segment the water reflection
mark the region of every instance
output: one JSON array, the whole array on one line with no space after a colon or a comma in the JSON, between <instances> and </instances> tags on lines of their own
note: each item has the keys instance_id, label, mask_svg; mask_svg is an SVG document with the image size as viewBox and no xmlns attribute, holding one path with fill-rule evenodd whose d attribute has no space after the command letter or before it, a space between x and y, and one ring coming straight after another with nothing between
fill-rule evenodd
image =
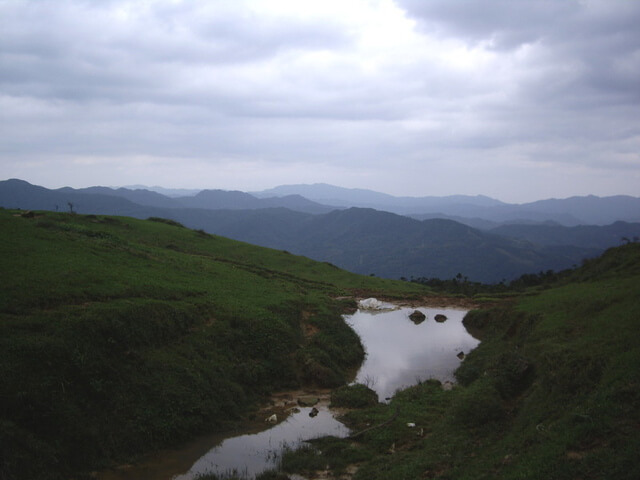
<instances>
[{"instance_id":1,"label":"water reflection","mask_svg":"<svg viewBox=\"0 0 640 480\"><path fill-rule=\"evenodd\" d=\"M358 311L345 319L359 335L367 352L366 358L356 377L356 382L367 384L377 392L381 400L391 397L396 390L430 378L435 378L442 381L453 380L453 373L461 361L456 355L461 352L467 353L480 343L468 333L462 323L466 310L419 308L427 316L426 320L417 324L410 320L409 316L415 309L403 308L397 310L372 314L368 311ZM439 314L446 314L447 320L443 322L435 322L435 316Z\"/></svg>"},{"instance_id":2,"label":"water reflection","mask_svg":"<svg viewBox=\"0 0 640 480\"><path fill-rule=\"evenodd\" d=\"M314 418L310 417L311 408L301 408L299 413L294 413L283 422L268 430L256 434L244 435L227 439L198 460L187 473L174 477L174 480L191 480L202 474L211 472L218 473L224 473L235 471L251 478L255 475L275 466L284 446L296 447L303 441L313 438L330 435L340 437L346 437L350 431L341 423L336 420L325 404L317 407L319 412Z\"/></svg>"}]
</instances>

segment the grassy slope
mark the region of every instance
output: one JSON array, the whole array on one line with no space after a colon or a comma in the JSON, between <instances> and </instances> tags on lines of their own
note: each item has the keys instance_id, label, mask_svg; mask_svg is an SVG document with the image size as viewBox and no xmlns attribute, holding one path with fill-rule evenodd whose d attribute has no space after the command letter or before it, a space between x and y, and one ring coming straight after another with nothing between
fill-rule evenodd
<instances>
[{"instance_id":1,"label":"grassy slope","mask_svg":"<svg viewBox=\"0 0 640 480\"><path fill-rule=\"evenodd\" d=\"M32 217L0 208L0 478L60 478L77 471L90 470L143 451L178 442L203 431L228 427L269 391L308 382L333 386L343 381L346 370L359 362L363 354L358 338L340 319L344 303L330 299L356 291L379 292L402 296L425 292L416 285L354 275L331 266L281 252L257 247L160 222L113 217L42 213ZM304 336L305 325L310 326L315 335Z\"/></svg>"},{"instance_id":2,"label":"grassy slope","mask_svg":"<svg viewBox=\"0 0 640 480\"><path fill-rule=\"evenodd\" d=\"M351 441L323 440L324 457L321 461L307 451L284 461L304 470L304 457L321 464L329 463L339 470L351 461L362 463L356 479L405 479L428 478L465 479L497 478L508 479L638 479L640 475L640 349L636 336L640 325L640 243L609 250L602 258L588 262L560 284L536 294L521 297L493 310L472 312L464 321L484 330L484 342L466 358L457 375L463 386L444 392L437 382L427 382L399 393L390 404L352 412L347 418L356 430L384 422L397 410L400 415L390 426L364 433L355 445ZM406 422L416 422L416 428L408 428Z\"/></svg>"}]
</instances>

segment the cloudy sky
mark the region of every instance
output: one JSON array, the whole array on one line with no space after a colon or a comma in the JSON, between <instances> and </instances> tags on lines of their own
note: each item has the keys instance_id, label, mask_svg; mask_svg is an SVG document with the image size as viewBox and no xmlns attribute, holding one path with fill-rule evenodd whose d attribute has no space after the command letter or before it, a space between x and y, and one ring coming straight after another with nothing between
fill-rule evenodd
<instances>
[{"instance_id":1,"label":"cloudy sky","mask_svg":"<svg viewBox=\"0 0 640 480\"><path fill-rule=\"evenodd\" d=\"M259 190L283 184L324 182L347 187L368 188L398 195L482 194L512 202L590 194L640 194L640 1L630 0L257 0L134 0L0 0L0 180L17 177L46 187L143 184L169 187Z\"/></svg>"}]
</instances>

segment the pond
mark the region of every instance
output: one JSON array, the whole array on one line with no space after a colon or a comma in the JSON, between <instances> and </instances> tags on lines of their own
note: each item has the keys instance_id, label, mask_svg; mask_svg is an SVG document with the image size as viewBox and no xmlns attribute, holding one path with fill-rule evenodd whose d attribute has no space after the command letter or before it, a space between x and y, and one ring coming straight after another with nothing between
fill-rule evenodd
<instances>
[{"instance_id":1,"label":"pond","mask_svg":"<svg viewBox=\"0 0 640 480\"><path fill-rule=\"evenodd\" d=\"M419 308L426 318L412 321L409 317L414 308L396 308L387 310L359 310L353 315L345 316L345 320L359 335L367 353L365 360L355 378L355 382L364 383L377 392L381 401L388 399L399 389L430 378L435 378L444 381L452 381L454 371L460 363L462 355L473 349L480 342L468 333L461 323L466 310ZM110 474L102 476L102 480L122 480L132 478L143 480L191 480L204 473L215 473L222 474L234 471L251 477L267 469L275 467L283 447L295 447L305 440L328 435L343 437L351 432L336 419L328 407L329 401L326 395L320 397L316 416L310 416L313 407L291 408L292 414L276 425L260 432L252 432L218 441L194 463L190 462L191 467L163 471L152 461L139 468L135 467L119 475ZM181 452L170 452L167 456L179 458Z\"/></svg>"},{"instance_id":2,"label":"pond","mask_svg":"<svg viewBox=\"0 0 640 480\"><path fill-rule=\"evenodd\" d=\"M324 402L315 407L318 412L313 418L309 415L314 407L299 408L300 412L291 414L286 420L267 430L258 433L237 436L225 440L202 457L184 474L172 477L176 480L191 480L204 473L225 473L236 472L251 478L264 471L276 467L283 448L296 448L305 440L322 436L329 436L344 437L350 434L349 429L335 419L328 407L328 402Z\"/></svg>"},{"instance_id":3,"label":"pond","mask_svg":"<svg viewBox=\"0 0 640 480\"><path fill-rule=\"evenodd\" d=\"M359 310L353 315L344 318L359 335L367 353L365 360L358 373L355 381L367 385L378 393L379 398L382 402L392 396L396 390L404 388L433 377L443 382L454 380L453 373L461 361L460 354L466 355L480 342L469 334L461 322L467 310L422 308L417 309L427 317L421 322L410 321L409 316L416 309L410 308L402 308L394 310L380 312L364 310ZM437 317L441 321L436 321L436 317L441 315L447 318Z\"/></svg>"}]
</instances>

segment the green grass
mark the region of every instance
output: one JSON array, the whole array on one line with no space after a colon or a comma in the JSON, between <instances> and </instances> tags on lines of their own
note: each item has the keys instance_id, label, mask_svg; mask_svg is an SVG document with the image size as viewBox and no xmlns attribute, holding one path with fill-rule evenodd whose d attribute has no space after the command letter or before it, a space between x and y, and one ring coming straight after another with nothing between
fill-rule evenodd
<instances>
[{"instance_id":1,"label":"green grass","mask_svg":"<svg viewBox=\"0 0 640 480\"><path fill-rule=\"evenodd\" d=\"M279 251L261 248L192 230L162 219L140 220L128 218L41 212L32 217L22 216L19 211L0 210L0 478L62 478L130 459L135 455L189 439L201 432L231 428L271 391L307 384L333 387L343 383L348 372L361 361L364 352L356 335L339 316L349 301L333 299L360 293L407 297L429 293L418 285L355 275L329 265Z\"/></svg>"},{"instance_id":2,"label":"green grass","mask_svg":"<svg viewBox=\"0 0 640 480\"><path fill-rule=\"evenodd\" d=\"M398 393L388 405L382 404L348 413L344 419L356 432L382 423L386 426L366 431L355 439L332 440L331 454L320 447L319 455L328 464L344 465L347 461L336 444L359 451L357 479L405 479L428 478L461 479L640 479L640 463L637 456L640 446L640 346L636 338L640 325L640 243L609 250L600 259L588 261L580 268L563 276L556 285L507 300L491 310L471 312L464 321L482 332L484 341L468 356L456 373L460 384L450 391L444 391L437 381L428 381Z\"/></svg>"}]
</instances>

